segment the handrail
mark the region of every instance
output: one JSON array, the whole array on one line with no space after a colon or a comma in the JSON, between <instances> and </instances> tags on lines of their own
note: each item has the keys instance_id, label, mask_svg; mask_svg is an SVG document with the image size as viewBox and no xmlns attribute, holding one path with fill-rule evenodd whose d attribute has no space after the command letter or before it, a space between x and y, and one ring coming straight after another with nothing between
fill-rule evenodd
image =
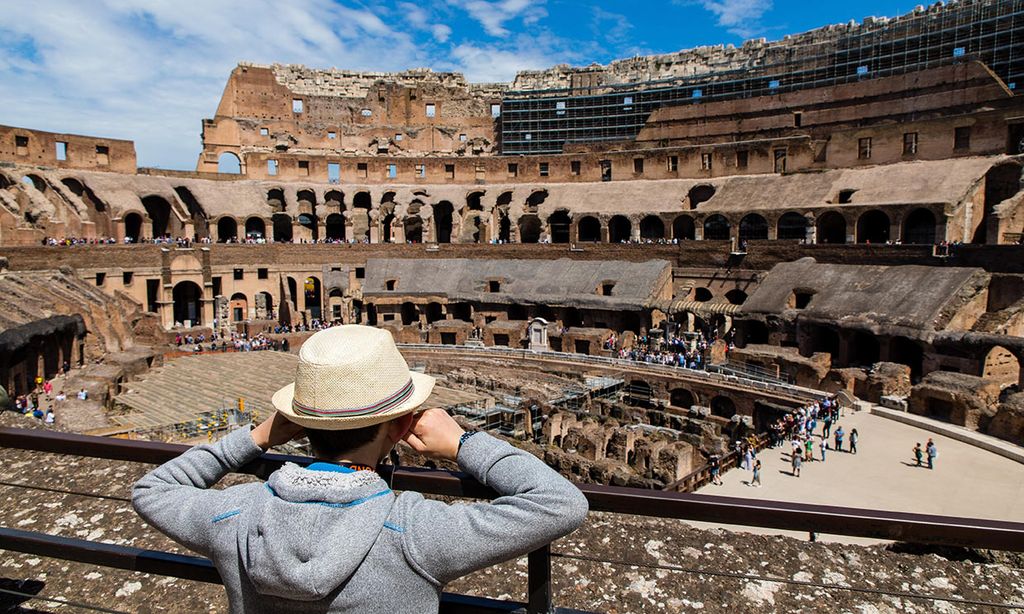
<instances>
[{"instance_id":1,"label":"handrail","mask_svg":"<svg viewBox=\"0 0 1024 614\"><path fill-rule=\"evenodd\" d=\"M576 484L590 502L590 510L726 524L968 547L1024 552L1024 523L1008 521L966 518L798 503L587 484ZM189 448L183 445L99 437L30 429L0 428L0 446L17 449L81 456L154 464L166 462ZM414 490L426 494L485 499L495 498L498 494L463 473L417 468L400 468L394 472L394 486L400 490ZM265 454L238 472L265 478L287 461L306 466L314 460L307 457ZM384 479L391 479L392 467L382 464L378 469Z\"/></svg>"},{"instance_id":2,"label":"handrail","mask_svg":"<svg viewBox=\"0 0 1024 614\"><path fill-rule=\"evenodd\" d=\"M747 389L754 392L781 392L796 398L811 400L820 400L828 397L825 393L811 389L788 384L767 382L738 375L726 375L709 371L614 358L562 352L544 351L498 347L457 346L415 343L398 343L398 348L403 349L477 354L488 355L501 354L526 359L530 358L580 362L620 368L648 369L654 372L660 371L676 376L684 376Z\"/></svg>"}]
</instances>

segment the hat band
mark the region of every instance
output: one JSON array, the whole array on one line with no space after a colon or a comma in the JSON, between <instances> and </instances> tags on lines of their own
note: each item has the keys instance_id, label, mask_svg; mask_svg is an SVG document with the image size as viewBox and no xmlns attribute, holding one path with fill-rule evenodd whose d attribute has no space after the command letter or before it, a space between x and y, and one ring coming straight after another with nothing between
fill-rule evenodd
<instances>
[{"instance_id":1,"label":"hat band","mask_svg":"<svg viewBox=\"0 0 1024 614\"><path fill-rule=\"evenodd\" d=\"M406 384L393 394L378 402L367 406L351 408L327 409L311 407L303 404L293 398L292 405L296 413L310 416L329 417L351 417L373 415L383 413L401 404L411 396L415 389L411 377Z\"/></svg>"}]
</instances>

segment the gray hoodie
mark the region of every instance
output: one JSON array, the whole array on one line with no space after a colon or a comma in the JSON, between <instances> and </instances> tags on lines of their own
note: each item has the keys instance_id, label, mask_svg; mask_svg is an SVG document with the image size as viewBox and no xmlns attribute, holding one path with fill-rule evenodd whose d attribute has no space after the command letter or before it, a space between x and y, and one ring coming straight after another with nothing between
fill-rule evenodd
<instances>
[{"instance_id":1,"label":"gray hoodie","mask_svg":"<svg viewBox=\"0 0 1024 614\"><path fill-rule=\"evenodd\" d=\"M213 445L199 445L144 476L133 488L133 505L142 517L172 539L212 560L222 576L233 612L436 612L443 585L467 573L526 553L578 528L587 514L587 503L580 491L538 459L482 432L467 439L458 456L459 467L503 496L489 502L449 505L409 491L396 496L374 471L353 471L327 462L303 468L288 463L263 482L210 490L220 478L262 455L246 429L239 429Z\"/></svg>"}]
</instances>

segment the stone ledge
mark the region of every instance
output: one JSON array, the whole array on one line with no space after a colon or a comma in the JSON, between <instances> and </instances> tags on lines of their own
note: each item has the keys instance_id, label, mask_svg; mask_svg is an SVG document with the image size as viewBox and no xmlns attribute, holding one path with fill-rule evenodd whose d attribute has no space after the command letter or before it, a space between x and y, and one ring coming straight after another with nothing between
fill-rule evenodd
<instances>
[{"instance_id":1,"label":"stone ledge","mask_svg":"<svg viewBox=\"0 0 1024 614\"><path fill-rule=\"evenodd\" d=\"M874 405L870 410L872 414L921 428L985 450L1012 460L1019 463L1024 464L1024 448L994 437L969 430L962 427L921 416Z\"/></svg>"}]
</instances>

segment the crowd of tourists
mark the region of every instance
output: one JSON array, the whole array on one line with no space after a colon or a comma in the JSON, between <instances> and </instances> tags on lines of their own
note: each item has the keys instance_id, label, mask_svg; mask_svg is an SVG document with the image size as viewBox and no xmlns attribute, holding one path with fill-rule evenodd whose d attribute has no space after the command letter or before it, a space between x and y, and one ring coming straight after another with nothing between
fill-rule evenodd
<instances>
[{"instance_id":1,"label":"crowd of tourists","mask_svg":"<svg viewBox=\"0 0 1024 614\"><path fill-rule=\"evenodd\" d=\"M13 407L14 411L26 416L30 416L48 425L53 425L56 420L55 408L59 407L68 397L64 390L58 390L55 394L53 381L37 377L35 381L35 386L32 391L27 394L17 396L14 400ZM83 387L74 395L80 400L88 400L88 391ZM70 366L65 362L61 372L66 377Z\"/></svg>"},{"instance_id":2,"label":"crowd of tourists","mask_svg":"<svg viewBox=\"0 0 1024 614\"><path fill-rule=\"evenodd\" d=\"M614 333L605 339L602 347L606 350L615 351L617 358L641 363L673 366L691 369L706 369L706 357L710 344L702 331L698 332L694 337L688 338L673 335L667 339L656 338L645 334L637 336L636 341L631 348L620 347L620 337Z\"/></svg>"}]
</instances>

